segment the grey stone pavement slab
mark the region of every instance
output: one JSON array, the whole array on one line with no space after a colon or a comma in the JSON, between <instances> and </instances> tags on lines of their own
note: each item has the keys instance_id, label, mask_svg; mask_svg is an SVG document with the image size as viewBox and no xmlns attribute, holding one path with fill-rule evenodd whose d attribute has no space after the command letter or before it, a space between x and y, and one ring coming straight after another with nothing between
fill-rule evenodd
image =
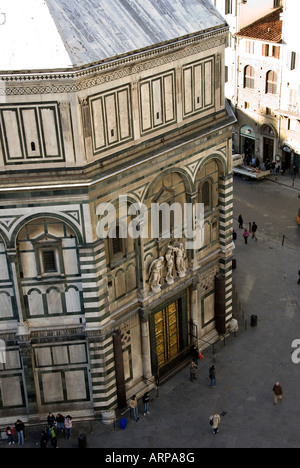
<instances>
[{"instance_id":1,"label":"grey stone pavement slab","mask_svg":"<svg viewBox=\"0 0 300 468\"><path fill-rule=\"evenodd\" d=\"M234 282L243 306L248 325L246 330L242 325L236 338L232 335L225 343L218 343L214 356L211 348L204 351L204 361L199 361L196 382L189 382L189 368L185 369L161 387L157 399L155 389L151 393L150 414L144 418L140 401L140 420L135 422L129 418L126 430L121 430L118 423L113 427L104 426L100 421L75 423L72 437L69 441L59 438L58 443L59 448L76 448L78 444L78 433L86 433L89 448L117 449L126 448L178 449L217 448L300 448L299 422L300 418L300 366L292 362L292 342L300 337L300 286L297 282L300 265L299 246L296 234L293 242L287 241L283 247L278 237L268 234L267 229L258 232L258 243L250 239L248 246L244 245L241 231L235 221L238 238L235 254L237 268L234 272ZM252 221L253 209L250 205L246 208L242 199L249 186L237 185L242 194L235 202L235 219L243 208L246 222ZM208 417L215 411L228 413L222 419L219 435L212 435ZM28 428L24 448L39 448L39 427ZM273 406L273 384L279 380L284 389L284 398L281 404ZM209 389L208 371L214 361L217 368L217 388ZM252 313L258 317L257 327L249 326ZM263 190L272 192L274 184L267 182ZM7 446L7 442L2 442L0 448L16 449L21 446ZM291 190L280 186L279 190ZM292 218L288 223L296 222Z\"/></svg>"}]
</instances>

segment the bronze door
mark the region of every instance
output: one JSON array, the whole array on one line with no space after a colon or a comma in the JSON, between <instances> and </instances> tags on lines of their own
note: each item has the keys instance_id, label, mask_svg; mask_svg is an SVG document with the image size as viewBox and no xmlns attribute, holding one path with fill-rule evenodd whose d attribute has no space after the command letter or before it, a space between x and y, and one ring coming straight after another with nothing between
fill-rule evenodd
<instances>
[{"instance_id":1,"label":"bronze door","mask_svg":"<svg viewBox=\"0 0 300 468\"><path fill-rule=\"evenodd\" d=\"M155 315L155 329L156 347L156 351L158 362L158 368L161 369L171 360L178 355L180 350L179 339L179 327L178 300Z\"/></svg>"}]
</instances>

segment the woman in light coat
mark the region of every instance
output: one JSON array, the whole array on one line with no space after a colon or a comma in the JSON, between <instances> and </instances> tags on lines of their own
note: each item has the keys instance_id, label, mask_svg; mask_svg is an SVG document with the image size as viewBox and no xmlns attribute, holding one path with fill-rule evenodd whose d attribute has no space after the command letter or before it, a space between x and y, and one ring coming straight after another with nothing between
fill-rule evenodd
<instances>
[{"instance_id":1,"label":"woman in light coat","mask_svg":"<svg viewBox=\"0 0 300 468\"><path fill-rule=\"evenodd\" d=\"M213 413L215 414L210 417L211 425L211 426L213 430L213 434L217 434L219 430L219 426L221 421L221 419L220 415L216 412Z\"/></svg>"}]
</instances>

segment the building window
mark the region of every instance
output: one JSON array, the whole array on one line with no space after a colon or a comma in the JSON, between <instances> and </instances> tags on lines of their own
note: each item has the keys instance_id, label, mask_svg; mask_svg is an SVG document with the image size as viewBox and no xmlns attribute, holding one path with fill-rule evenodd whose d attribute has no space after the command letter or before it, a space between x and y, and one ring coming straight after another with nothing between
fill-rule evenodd
<instances>
[{"instance_id":1,"label":"building window","mask_svg":"<svg viewBox=\"0 0 300 468\"><path fill-rule=\"evenodd\" d=\"M277 58L275 59L279 59L280 57L280 47L278 46L272 46L272 57Z\"/></svg>"},{"instance_id":2,"label":"building window","mask_svg":"<svg viewBox=\"0 0 300 468\"><path fill-rule=\"evenodd\" d=\"M290 68L291 70L295 70L296 68L296 60L297 56L296 52L291 52L291 61Z\"/></svg>"},{"instance_id":3,"label":"building window","mask_svg":"<svg viewBox=\"0 0 300 468\"><path fill-rule=\"evenodd\" d=\"M226 16L228 14L232 14L232 4L233 0L225 0L225 12Z\"/></svg>"},{"instance_id":4,"label":"building window","mask_svg":"<svg viewBox=\"0 0 300 468\"><path fill-rule=\"evenodd\" d=\"M244 72L244 88L248 88L253 89L255 88L255 77L254 68L251 66L249 65L245 67Z\"/></svg>"},{"instance_id":5,"label":"building window","mask_svg":"<svg viewBox=\"0 0 300 468\"><path fill-rule=\"evenodd\" d=\"M282 6L282 0L274 0L274 8L278 8Z\"/></svg>"},{"instance_id":6,"label":"building window","mask_svg":"<svg viewBox=\"0 0 300 468\"><path fill-rule=\"evenodd\" d=\"M110 244L110 255L113 260L119 257L123 257L125 254L125 246L124 239L123 239L121 227L117 224L114 229L111 230L109 234Z\"/></svg>"},{"instance_id":7,"label":"building window","mask_svg":"<svg viewBox=\"0 0 300 468\"><path fill-rule=\"evenodd\" d=\"M247 40L245 45L246 53L253 54L254 54L254 41L251 41Z\"/></svg>"},{"instance_id":8,"label":"building window","mask_svg":"<svg viewBox=\"0 0 300 468\"><path fill-rule=\"evenodd\" d=\"M200 202L204 204L204 207L205 211L210 211L212 208L212 186L210 181L206 181L202 184L201 188L200 197L201 198Z\"/></svg>"},{"instance_id":9,"label":"building window","mask_svg":"<svg viewBox=\"0 0 300 468\"><path fill-rule=\"evenodd\" d=\"M43 273L47 274L50 273L54 273L58 271L57 267L56 256L55 250L43 250L42 253L42 259Z\"/></svg>"},{"instance_id":10,"label":"building window","mask_svg":"<svg viewBox=\"0 0 300 468\"><path fill-rule=\"evenodd\" d=\"M277 74L273 71L269 71L266 76L266 93L269 94L277 94Z\"/></svg>"}]
</instances>

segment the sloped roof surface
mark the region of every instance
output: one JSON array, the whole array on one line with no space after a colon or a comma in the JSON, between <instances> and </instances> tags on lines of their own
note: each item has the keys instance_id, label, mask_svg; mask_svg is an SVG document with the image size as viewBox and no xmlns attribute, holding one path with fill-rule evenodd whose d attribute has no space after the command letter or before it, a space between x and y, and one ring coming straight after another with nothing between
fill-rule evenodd
<instances>
[{"instance_id":1,"label":"sloped roof surface","mask_svg":"<svg viewBox=\"0 0 300 468\"><path fill-rule=\"evenodd\" d=\"M239 31L236 35L240 37L245 37L268 42L280 43L282 40L282 20L280 20L281 14L283 10L280 8L268 15L258 20L244 28Z\"/></svg>"},{"instance_id":2,"label":"sloped roof surface","mask_svg":"<svg viewBox=\"0 0 300 468\"><path fill-rule=\"evenodd\" d=\"M56 69L85 65L129 53L178 38L195 34L204 30L216 28L227 23L209 0L0 0L0 70L5 71Z\"/></svg>"},{"instance_id":3,"label":"sloped roof surface","mask_svg":"<svg viewBox=\"0 0 300 468\"><path fill-rule=\"evenodd\" d=\"M191 34L223 24L225 21L219 13L212 5L209 0L46 0L47 4L59 31L73 64L80 64L89 63L144 48L156 44Z\"/></svg>"}]
</instances>

